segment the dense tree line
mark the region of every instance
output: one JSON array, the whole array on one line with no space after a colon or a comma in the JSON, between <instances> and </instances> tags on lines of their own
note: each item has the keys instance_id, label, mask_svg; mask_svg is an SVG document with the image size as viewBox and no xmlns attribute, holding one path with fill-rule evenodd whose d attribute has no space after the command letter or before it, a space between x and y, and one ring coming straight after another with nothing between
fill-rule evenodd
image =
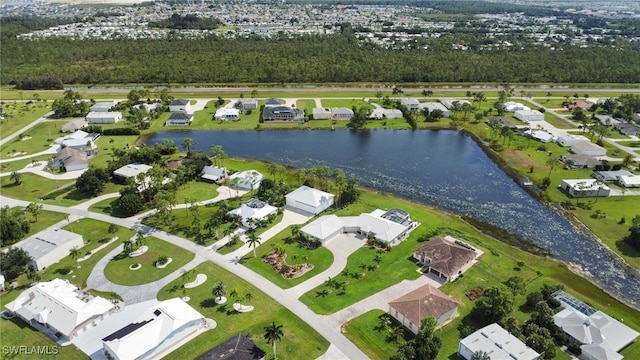
<instances>
[{"instance_id":1,"label":"dense tree line","mask_svg":"<svg viewBox=\"0 0 640 360\"><path fill-rule=\"evenodd\" d=\"M151 28L187 29L210 30L218 28L222 23L218 19L210 17L202 18L192 14L188 14L184 16L174 13L170 18L156 21L150 21L147 25Z\"/></svg>"},{"instance_id":2,"label":"dense tree line","mask_svg":"<svg viewBox=\"0 0 640 360\"><path fill-rule=\"evenodd\" d=\"M10 208L6 206L0 208L0 246L5 246L10 245L16 242L26 235L30 231L31 223L26 218L24 211L20 208Z\"/></svg>"},{"instance_id":3,"label":"dense tree line","mask_svg":"<svg viewBox=\"0 0 640 360\"><path fill-rule=\"evenodd\" d=\"M76 40L69 38L49 38L45 40L24 41L14 38L4 39L0 45L1 52L12 56L4 57L0 73L3 83L17 83L30 79L48 77L59 79L65 84L124 83L221 83L244 82L277 83L379 82L393 83L410 82L599 82L640 83L640 50L624 44L616 48L568 46L555 50L540 46L530 46L523 49L507 49L465 51L452 49L451 44L457 42L457 37L445 36L439 39L425 39L421 46L399 49L386 49L371 43L358 41L350 31L329 36L309 35L291 39L284 36L269 40L256 37L228 40L213 35L203 39L185 39L170 38L162 40L120 38L112 40Z\"/></svg>"}]
</instances>

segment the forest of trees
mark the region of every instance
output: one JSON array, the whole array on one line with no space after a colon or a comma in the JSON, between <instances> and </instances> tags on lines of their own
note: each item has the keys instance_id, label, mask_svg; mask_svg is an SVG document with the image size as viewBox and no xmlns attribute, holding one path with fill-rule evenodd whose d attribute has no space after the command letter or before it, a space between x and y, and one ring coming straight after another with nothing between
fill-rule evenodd
<instances>
[{"instance_id":1,"label":"forest of trees","mask_svg":"<svg viewBox=\"0 0 640 360\"><path fill-rule=\"evenodd\" d=\"M218 19L212 18L202 18L195 15L189 14L182 16L176 13L174 13L170 18L156 21L151 21L147 24L151 28L159 28L182 29L187 29L210 30L218 28L222 23Z\"/></svg>"}]
</instances>

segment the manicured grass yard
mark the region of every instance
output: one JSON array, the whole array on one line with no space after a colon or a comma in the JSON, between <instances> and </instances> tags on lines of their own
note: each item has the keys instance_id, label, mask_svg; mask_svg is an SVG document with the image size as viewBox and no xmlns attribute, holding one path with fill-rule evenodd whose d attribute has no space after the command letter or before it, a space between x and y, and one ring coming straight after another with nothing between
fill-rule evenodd
<instances>
[{"instance_id":1,"label":"manicured grass yard","mask_svg":"<svg viewBox=\"0 0 640 360\"><path fill-rule=\"evenodd\" d=\"M21 181L23 182L19 185L15 185L9 176L1 177L0 180L0 191L5 195L14 198L27 201L40 201L39 199L46 194L59 188L65 187L70 184L75 184L75 180L56 180L44 179L37 175L29 173L23 173Z\"/></svg>"},{"instance_id":2,"label":"manicured grass yard","mask_svg":"<svg viewBox=\"0 0 640 360\"><path fill-rule=\"evenodd\" d=\"M271 358L272 354L271 348L264 339L264 327L270 325L272 321L282 325L284 334L281 341L277 343L277 353L279 359L298 359L302 358L313 359L321 355L327 350L329 343L321 336L289 310L285 308L257 288L247 283L235 275L226 271L212 263L208 262L198 265L196 273L205 273L208 277L207 282L200 286L186 290L185 294L192 299L188 303L205 316L217 321L217 327L201 335L168 355L165 359L180 359L194 358L219 345L237 333L249 334L250 339L256 343L261 349L267 353L267 358ZM183 295L180 289L184 283L184 279L179 279L165 287L159 292L158 299L163 300ZM234 290L244 299L248 293L252 295L250 300L245 299L240 301L246 305L251 305L255 307L254 311L247 313L237 313L232 308L233 298L229 295ZM215 282L221 282L226 286L228 302L223 305L216 305L211 290Z\"/></svg>"},{"instance_id":3,"label":"manicured grass yard","mask_svg":"<svg viewBox=\"0 0 640 360\"><path fill-rule=\"evenodd\" d=\"M244 265L282 288L289 288L299 284L324 271L333 263L333 254L327 249L323 247L315 249L311 249L296 242L291 240L291 228L290 227L280 232L266 243L256 248L256 253L257 257L253 258L253 252L251 252L244 257ZM270 265L262 261L265 256L273 252L277 245L282 247L287 255L286 261L289 265L300 264L306 262L314 265L314 268L303 275L293 279L285 279L280 274L276 273ZM305 256L308 257L307 261L303 261Z\"/></svg>"},{"instance_id":4,"label":"manicured grass yard","mask_svg":"<svg viewBox=\"0 0 640 360\"><path fill-rule=\"evenodd\" d=\"M87 355L82 352L75 345L65 346L58 345L45 335L36 330L20 319L16 317L10 320L0 319L0 328L2 332L2 346L27 346L29 350L33 347L39 347L44 351L48 351L46 358L51 359L73 360L87 359ZM30 355L23 350L22 354L18 355L14 353L3 353L3 359L35 359L39 357L33 351Z\"/></svg>"},{"instance_id":5,"label":"manicured grass yard","mask_svg":"<svg viewBox=\"0 0 640 360\"><path fill-rule=\"evenodd\" d=\"M363 108L370 109L374 109L374 106L361 99L321 99L322 106L327 108L344 107L351 109L354 105L358 109Z\"/></svg>"},{"instance_id":6,"label":"manicured grass yard","mask_svg":"<svg viewBox=\"0 0 640 360\"><path fill-rule=\"evenodd\" d=\"M32 164L35 160L35 162L44 163L51 159L51 155L45 155L35 157L21 160L7 162L3 163L0 163L0 172L11 172L20 170L24 169L27 165Z\"/></svg>"},{"instance_id":7,"label":"manicured grass yard","mask_svg":"<svg viewBox=\"0 0 640 360\"><path fill-rule=\"evenodd\" d=\"M124 256L115 258L108 263L105 269L105 276L111 281L118 284L130 286L144 284L158 280L178 269L193 259L195 254L162 240L150 236L145 238L149 250L142 255L135 257ZM156 268L155 263L159 257L164 255L172 259L172 262L162 269ZM137 270L130 270L129 266L138 262L142 267ZM121 239L120 243L129 239Z\"/></svg>"},{"instance_id":8,"label":"manicured grass yard","mask_svg":"<svg viewBox=\"0 0 640 360\"><path fill-rule=\"evenodd\" d=\"M6 137L12 134L51 111L50 104L44 103L42 102L29 104L13 102L11 103L6 103L3 107L7 114L4 120L0 121L0 133L2 137Z\"/></svg>"},{"instance_id":9,"label":"manicured grass yard","mask_svg":"<svg viewBox=\"0 0 640 360\"><path fill-rule=\"evenodd\" d=\"M54 121L56 122L44 122L39 124L23 133L25 137L22 141L19 137L17 137L0 147L0 153L3 159L8 159L12 157L11 155L14 154L18 157L24 155L36 153L49 149L54 140L59 137L64 136L59 131L64 122ZM22 152L26 152L26 154L19 154Z\"/></svg>"},{"instance_id":10,"label":"manicured grass yard","mask_svg":"<svg viewBox=\"0 0 640 360\"><path fill-rule=\"evenodd\" d=\"M389 359L396 353L398 348L405 340L403 339L396 343L388 328L380 328L380 317L385 316L385 312L376 309L363 314L343 325L342 329L345 336L363 351L370 359L377 360ZM413 334L405 329L405 337L410 338ZM391 318L394 324L399 324L395 319Z\"/></svg>"}]
</instances>

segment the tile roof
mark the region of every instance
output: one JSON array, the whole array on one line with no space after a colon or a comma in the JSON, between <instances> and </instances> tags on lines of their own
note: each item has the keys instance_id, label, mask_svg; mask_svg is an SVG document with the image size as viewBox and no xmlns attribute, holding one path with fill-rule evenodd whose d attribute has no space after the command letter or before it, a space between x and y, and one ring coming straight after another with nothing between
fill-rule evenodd
<instances>
[{"instance_id":1,"label":"tile roof","mask_svg":"<svg viewBox=\"0 0 640 360\"><path fill-rule=\"evenodd\" d=\"M476 252L462 246L446 240L443 238L438 236L433 238L426 243L414 251L421 257L426 257L431 260L429 266L439 272L448 276L453 275L459 271L464 265L476 257Z\"/></svg>"},{"instance_id":2,"label":"tile roof","mask_svg":"<svg viewBox=\"0 0 640 360\"><path fill-rule=\"evenodd\" d=\"M458 307L459 303L442 292L430 284L427 284L394 300L389 303L390 307L397 311L414 324L420 325L423 318L429 317L433 317L437 319L448 312Z\"/></svg>"}]
</instances>

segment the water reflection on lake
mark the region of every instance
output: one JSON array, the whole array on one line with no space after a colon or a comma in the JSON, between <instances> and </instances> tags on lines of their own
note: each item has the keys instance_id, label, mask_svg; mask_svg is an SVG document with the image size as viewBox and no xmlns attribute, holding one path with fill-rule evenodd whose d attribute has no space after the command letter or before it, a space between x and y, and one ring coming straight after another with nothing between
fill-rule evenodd
<instances>
[{"instance_id":1,"label":"water reflection on lake","mask_svg":"<svg viewBox=\"0 0 640 360\"><path fill-rule=\"evenodd\" d=\"M454 131L371 130L356 132L346 130L328 131L293 130L279 131L195 131L158 132L145 139L149 146L168 138L179 144L187 137L194 139L198 150L208 151L209 145L218 144L232 157L267 160L297 167L314 167L327 165L333 168L340 167L348 174L356 175L363 185L393 193L456 213L465 214L508 230L548 250L559 259L577 264L590 273L600 286L620 295L638 307L640 299L640 281L629 276L617 259L613 260L594 243L578 235L569 223L548 209L524 191L489 158L473 140Z\"/></svg>"}]
</instances>

